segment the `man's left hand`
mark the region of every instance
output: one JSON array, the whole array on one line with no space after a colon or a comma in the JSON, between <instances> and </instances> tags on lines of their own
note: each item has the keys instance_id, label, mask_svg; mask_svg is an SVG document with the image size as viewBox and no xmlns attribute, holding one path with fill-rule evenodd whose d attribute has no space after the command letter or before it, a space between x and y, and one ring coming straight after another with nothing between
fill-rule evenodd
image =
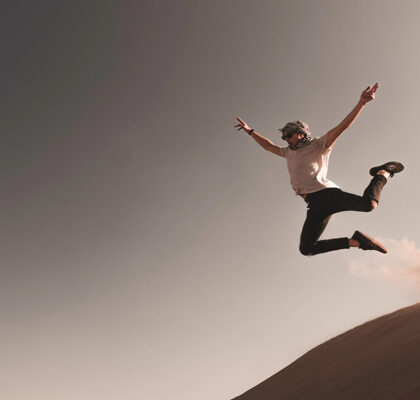
<instances>
[{"instance_id":1,"label":"man's left hand","mask_svg":"<svg viewBox=\"0 0 420 400\"><path fill-rule=\"evenodd\" d=\"M378 83L374 83L376 84L372 87L369 85L362 93L360 98L360 102L363 104L365 104L375 98L375 93L379 86L379 84Z\"/></svg>"}]
</instances>

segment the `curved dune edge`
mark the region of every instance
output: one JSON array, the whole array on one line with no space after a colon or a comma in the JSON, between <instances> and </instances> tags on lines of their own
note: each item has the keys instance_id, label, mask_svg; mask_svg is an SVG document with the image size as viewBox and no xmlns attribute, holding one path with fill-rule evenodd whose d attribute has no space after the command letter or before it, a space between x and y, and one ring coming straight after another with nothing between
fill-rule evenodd
<instances>
[{"instance_id":1,"label":"curved dune edge","mask_svg":"<svg viewBox=\"0 0 420 400\"><path fill-rule=\"evenodd\" d=\"M236 400L343 400L392 400L400 399L409 400L420 399L420 303L411 306L383 316L356 327L316 347L282 370L235 399Z\"/></svg>"}]
</instances>

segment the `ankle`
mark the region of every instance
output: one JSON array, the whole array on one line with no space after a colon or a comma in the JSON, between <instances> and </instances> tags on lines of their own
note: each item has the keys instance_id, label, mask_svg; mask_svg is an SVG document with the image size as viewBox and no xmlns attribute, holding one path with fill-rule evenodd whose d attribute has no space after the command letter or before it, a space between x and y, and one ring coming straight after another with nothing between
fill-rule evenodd
<instances>
[{"instance_id":1,"label":"ankle","mask_svg":"<svg viewBox=\"0 0 420 400\"><path fill-rule=\"evenodd\" d=\"M356 240L351 238L348 239L349 245L349 247L360 247L360 243Z\"/></svg>"},{"instance_id":2,"label":"ankle","mask_svg":"<svg viewBox=\"0 0 420 400\"><path fill-rule=\"evenodd\" d=\"M388 171L384 170L379 170L377 173L377 175L381 175L385 177L386 178L387 178L391 175L390 174Z\"/></svg>"}]
</instances>

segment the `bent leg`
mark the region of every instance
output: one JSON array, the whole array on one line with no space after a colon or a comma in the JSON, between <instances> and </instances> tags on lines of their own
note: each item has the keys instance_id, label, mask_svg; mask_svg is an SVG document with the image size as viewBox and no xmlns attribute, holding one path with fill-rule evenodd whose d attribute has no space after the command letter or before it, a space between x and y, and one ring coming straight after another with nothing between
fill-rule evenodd
<instances>
[{"instance_id":1,"label":"bent leg","mask_svg":"<svg viewBox=\"0 0 420 400\"><path fill-rule=\"evenodd\" d=\"M332 206L332 213L336 213L346 211L352 211L369 212L373 210L377 203L373 200L367 197L363 196L356 195L348 192L341 191L336 194L336 198Z\"/></svg>"},{"instance_id":2,"label":"bent leg","mask_svg":"<svg viewBox=\"0 0 420 400\"><path fill-rule=\"evenodd\" d=\"M381 175L374 176L361 197L360 196L350 193L339 191L335 193L335 198L333 202L332 212L336 213L344 211L355 211L368 212L374 210L378 204L380 196L383 188L387 181L385 177Z\"/></svg>"},{"instance_id":3,"label":"bent leg","mask_svg":"<svg viewBox=\"0 0 420 400\"><path fill-rule=\"evenodd\" d=\"M332 215L324 216L322 214L314 213L309 210L301 233L299 250L304 255L314 255L331 251L348 248L350 247L348 238L340 238L325 240L318 240L325 229Z\"/></svg>"},{"instance_id":4,"label":"bent leg","mask_svg":"<svg viewBox=\"0 0 420 400\"><path fill-rule=\"evenodd\" d=\"M365 190L363 194L363 197L371 200L375 202L378 204L382 190L384 186L387 182L387 178L382 175L378 174L373 177L371 181Z\"/></svg>"}]
</instances>

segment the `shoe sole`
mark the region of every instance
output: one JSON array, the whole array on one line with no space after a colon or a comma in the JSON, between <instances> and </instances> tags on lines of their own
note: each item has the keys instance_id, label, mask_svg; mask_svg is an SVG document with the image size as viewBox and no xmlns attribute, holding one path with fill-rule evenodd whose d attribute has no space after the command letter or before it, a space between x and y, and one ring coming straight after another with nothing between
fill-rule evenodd
<instances>
[{"instance_id":1,"label":"shoe sole","mask_svg":"<svg viewBox=\"0 0 420 400\"><path fill-rule=\"evenodd\" d=\"M398 162L392 161L391 161L376 167L371 168L369 171L370 175L375 176L379 170L386 170L391 173L393 174L398 173L404 170L404 165ZM388 171L387 168L391 165L395 166L395 169L391 170L393 171Z\"/></svg>"},{"instance_id":2,"label":"shoe sole","mask_svg":"<svg viewBox=\"0 0 420 400\"><path fill-rule=\"evenodd\" d=\"M387 253L387 249L381 244L372 238L365 234L359 231L355 231L364 238L368 240L370 243L374 245L374 248L371 250L375 250L385 254ZM356 239L357 241L357 238Z\"/></svg>"}]
</instances>

